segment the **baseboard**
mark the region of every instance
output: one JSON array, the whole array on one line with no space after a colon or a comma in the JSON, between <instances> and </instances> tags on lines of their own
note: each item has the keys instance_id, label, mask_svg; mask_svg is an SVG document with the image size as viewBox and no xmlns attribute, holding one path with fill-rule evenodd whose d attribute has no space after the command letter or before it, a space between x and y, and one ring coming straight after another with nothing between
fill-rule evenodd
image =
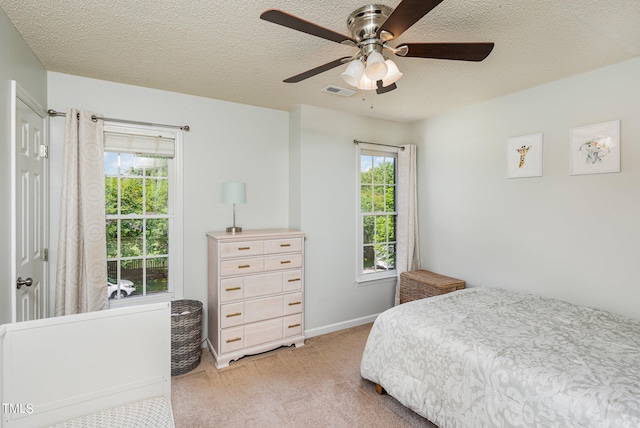
<instances>
[{"instance_id":1,"label":"baseboard","mask_svg":"<svg viewBox=\"0 0 640 428\"><path fill-rule=\"evenodd\" d=\"M304 334L307 338L321 335L357 326L373 322L379 314L376 314L368 316L345 321L316 328L305 330Z\"/></svg>"},{"instance_id":2,"label":"baseboard","mask_svg":"<svg viewBox=\"0 0 640 428\"><path fill-rule=\"evenodd\" d=\"M205 347L203 348L207 348L212 354L215 354L215 350L214 350L213 346L208 337L207 337L205 341Z\"/></svg>"},{"instance_id":3,"label":"baseboard","mask_svg":"<svg viewBox=\"0 0 640 428\"><path fill-rule=\"evenodd\" d=\"M304 335L306 337L312 337L334 332L353 327L374 322L379 314L375 314L367 316L345 321L320 327L311 329L305 330ZM208 337L203 342L201 347L204 349L208 349L213 352L213 347Z\"/></svg>"}]
</instances>

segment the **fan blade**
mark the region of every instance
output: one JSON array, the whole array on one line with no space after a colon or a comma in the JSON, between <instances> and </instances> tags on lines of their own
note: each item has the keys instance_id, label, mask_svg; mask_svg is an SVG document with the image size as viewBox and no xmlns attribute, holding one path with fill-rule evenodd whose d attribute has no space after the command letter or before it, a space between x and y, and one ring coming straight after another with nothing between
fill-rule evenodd
<instances>
[{"instance_id":1,"label":"fan blade","mask_svg":"<svg viewBox=\"0 0 640 428\"><path fill-rule=\"evenodd\" d=\"M274 9L271 9L264 12L260 15L261 19L277 24L312 35L328 40L333 41L337 43L341 43L348 40L354 43L356 41L349 37L317 25L282 11Z\"/></svg>"},{"instance_id":2,"label":"fan blade","mask_svg":"<svg viewBox=\"0 0 640 428\"><path fill-rule=\"evenodd\" d=\"M494 43L407 43L408 51L405 57L413 57L472 61L482 61L490 54L494 46Z\"/></svg>"},{"instance_id":3,"label":"fan blade","mask_svg":"<svg viewBox=\"0 0 640 428\"><path fill-rule=\"evenodd\" d=\"M382 80L378 80L377 82L377 86L376 93L379 94L383 94L391 91L397 89L397 85L394 83L385 87L384 86L383 87Z\"/></svg>"},{"instance_id":4,"label":"fan blade","mask_svg":"<svg viewBox=\"0 0 640 428\"><path fill-rule=\"evenodd\" d=\"M394 10L383 24L378 31L378 35L382 30L392 33L394 39L400 36L405 31L442 2L444 0L403 0Z\"/></svg>"},{"instance_id":5,"label":"fan blade","mask_svg":"<svg viewBox=\"0 0 640 428\"><path fill-rule=\"evenodd\" d=\"M288 83L296 83L316 75L334 68L343 64L343 60L350 58L351 57L343 57L338 59L315 68L309 70L284 80L283 82Z\"/></svg>"}]
</instances>

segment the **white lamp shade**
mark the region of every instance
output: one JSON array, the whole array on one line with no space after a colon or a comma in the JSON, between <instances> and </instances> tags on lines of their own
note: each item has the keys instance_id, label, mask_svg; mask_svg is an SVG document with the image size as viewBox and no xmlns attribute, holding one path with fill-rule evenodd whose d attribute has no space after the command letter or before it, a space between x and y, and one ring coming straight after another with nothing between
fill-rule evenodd
<instances>
[{"instance_id":1,"label":"white lamp shade","mask_svg":"<svg viewBox=\"0 0 640 428\"><path fill-rule=\"evenodd\" d=\"M222 203L227 204L242 204L246 202L246 183L222 183Z\"/></svg>"},{"instance_id":2,"label":"white lamp shade","mask_svg":"<svg viewBox=\"0 0 640 428\"><path fill-rule=\"evenodd\" d=\"M387 63L386 65L383 55L376 51L373 51L368 55L366 63L365 74L369 79L375 82L382 79L387 73Z\"/></svg>"},{"instance_id":3,"label":"white lamp shade","mask_svg":"<svg viewBox=\"0 0 640 428\"><path fill-rule=\"evenodd\" d=\"M377 81L371 80L365 75L367 74L363 74L360 80L357 85L358 89L365 90L376 90L377 88Z\"/></svg>"},{"instance_id":4,"label":"white lamp shade","mask_svg":"<svg viewBox=\"0 0 640 428\"><path fill-rule=\"evenodd\" d=\"M387 68L387 74L383 77L382 81L384 87L388 86L394 83L402 77L403 73L400 72L398 68L392 60L389 59L385 61Z\"/></svg>"},{"instance_id":5,"label":"white lamp shade","mask_svg":"<svg viewBox=\"0 0 640 428\"><path fill-rule=\"evenodd\" d=\"M362 76L364 72L364 65L361 60L355 59L350 62L346 69L341 75L341 76L345 82L352 86L357 87Z\"/></svg>"}]
</instances>

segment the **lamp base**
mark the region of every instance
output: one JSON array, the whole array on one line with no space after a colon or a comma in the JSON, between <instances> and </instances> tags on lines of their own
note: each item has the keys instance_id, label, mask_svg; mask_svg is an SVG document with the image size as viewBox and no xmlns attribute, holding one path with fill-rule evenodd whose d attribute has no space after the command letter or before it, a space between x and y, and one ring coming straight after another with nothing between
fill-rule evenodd
<instances>
[{"instance_id":1,"label":"lamp base","mask_svg":"<svg viewBox=\"0 0 640 428\"><path fill-rule=\"evenodd\" d=\"M226 228L226 232L230 232L236 234L234 233L238 233L242 232L242 227L232 226L233 227L228 227Z\"/></svg>"}]
</instances>

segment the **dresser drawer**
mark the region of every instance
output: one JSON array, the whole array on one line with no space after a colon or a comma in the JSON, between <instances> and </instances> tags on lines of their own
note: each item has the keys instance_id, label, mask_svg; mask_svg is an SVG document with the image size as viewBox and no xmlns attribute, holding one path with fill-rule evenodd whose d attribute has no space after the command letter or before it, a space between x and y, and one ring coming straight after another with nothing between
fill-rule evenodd
<instances>
[{"instance_id":1,"label":"dresser drawer","mask_svg":"<svg viewBox=\"0 0 640 428\"><path fill-rule=\"evenodd\" d=\"M302 252L302 238L293 238L291 239L286 239L270 240L264 241L264 254L276 254L281 253Z\"/></svg>"},{"instance_id":2,"label":"dresser drawer","mask_svg":"<svg viewBox=\"0 0 640 428\"><path fill-rule=\"evenodd\" d=\"M242 275L251 273L262 272L264 269L264 259L261 257L257 258L253 258L230 260L220 261L220 268L221 276Z\"/></svg>"},{"instance_id":3,"label":"dresser drawer","mask_svg":"<svg viewBox=\"0 0 640 428\"><path fill-rule=\"evenodd\" d=\"M283 317L271 320L265 321L258 323L247 325L245 327L244 346L249 347L282 339L283 335Z\"/></svg>"},{"instance_id":4,"label":"dresser drawer","mask_svg":"<svg viewBox=\"0 0 640 428\"><path fill-rule=\"evenodd\" d=\"M220 283L221 290L220 291L220 301L223 302L242 299L244 295L244 278L241 277L222 279Z\"/></svg>"},{"instance_id":5,"label":"dresser drawer","mask_svg":"<svg viewBox=\"0 0 640 428\"><path fill-rule=\"evenodd\" d=\"M302 334L302 313L299 314L291 315L284 318L283 327L283 337L288 337Z\"/></svg>"},{"instance_id":6,"label":"dresser drawer","mask_svg":"<svg viewBox=\"0 0 640 428\"><path fill-rule=\"evenodd\" d=\"M245 310L244 323L250 323L260 321L272 318L281 317L283 314L283 296L274 296L274 297L245 301Z\"/></svg>"},{"instance_id":7,"label":"dresser drawer","mask_svg":"<svg viewBox=\"0 0 640 428\"><path fill-rule=\"evenodd\" d=\"M221 331L221 345L220 349L222 354L230 352L236 351L244 347L244 327L235 327L237 328L228 329Z\"/></svg>"},{"instance_id":8,"label":"dresser drawer","mask_svg":"<svg viewBox=\"0 0 640 428\"><path fill-rule=\"evenodd\" d=\"M296 270L294 271L287 271L282 273L283 279L283 291L294 291L302 289L302 270Z\"/></svg>"},{"instance_id":9,"label":"dresser drawer","mask_svg":"<svg viewBox=\"0 0 640 428\"><path fill-rule=\"evenodd\" d=\"M265 270L269 271L287 269L298 268L302 267L302 254L288 254L284 255L274 256L269 256L264 258Z\"/></svg>"},{"instance_id":10,"label":"dresser drawer","mask_svg":"<svg viewBox=\"0 0 640 428\"><path fill-rule=\"evenodd\" d=\"M264 245L263 241L250 241L246 242L220 243L220 258L226 258L250 256L261 255L264 253Z\"/></svg>"},{"instance_id":11,"label":"dresser drawer","mask_svg":"<svg viewBox=\"0 0 640 428\"><path fill-rule=\"evenodd\" d=\"M220 324L221 328L226 328L240 325L244 324L245 320L245 315L244 302L235 303L227 304L221 306L220 315Z\"/></svg>"},{"instance_id":12,"label":"dresser drawer","mask_svg":"<svg viewBox=\"0 0 640 428\"><path fill-rule=\"evenodd\" d=\"M284 315L288 315L296 313L301 313L303 309L302 294L303 293L296 293L288 294L284 295Z\"/></svg>"},{"instance_id":13,"label":"dresser drawer","mask_svg":"<svg viewBox=\"0 0 640 428\"><path fill-rule=\"evenodd\" d=\"M283 276L281 272L275 272L273 273L258 275L251 275L244 277L235 277L222 279L220 283L220 299L222 303L230 301L237 300L244 298L250 298L280 293L283 291ZM288 283L284 283L288 286L287 291L293 291L297 288L292 288Z\"/></svg>"},{"instance_id":14,"label":"dresser drawer","mask_svg":"<svg viewBox=\"0 0 640 428\"><path fill-rule=\"evenodd\" d=\"M244 277L244 297L249 298L272 294L281 293L283 289L282 272L275 272L273 273L255 275Z\"/></svg>"}]
</instances>

